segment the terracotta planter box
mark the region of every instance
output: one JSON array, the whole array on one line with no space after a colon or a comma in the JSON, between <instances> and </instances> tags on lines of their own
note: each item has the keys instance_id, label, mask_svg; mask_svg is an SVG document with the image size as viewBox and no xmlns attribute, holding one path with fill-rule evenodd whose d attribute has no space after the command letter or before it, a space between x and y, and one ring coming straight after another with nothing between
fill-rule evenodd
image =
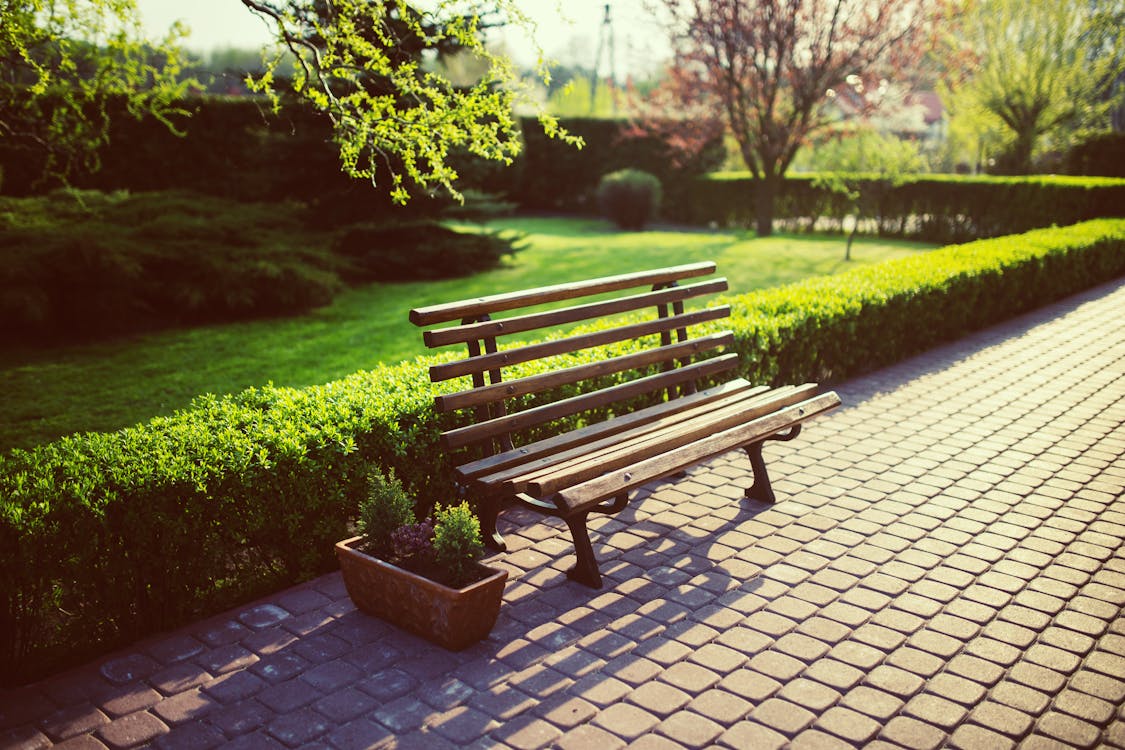
<instances>
[{"instance_id":1,"label":"terracotta planter box","mask_svg":"<svg viewBox=\"0 0 1125 750\"><path fill-rule=\"evenodd\" d=\"M354 549L362 538L357 536L337 543L335 549L349 596L361 611L380 618L451 650L461 650L486 637L497 620L508 572L486 567L492 574L461 589L453 589Z\"/></svg>"}]
</instances>

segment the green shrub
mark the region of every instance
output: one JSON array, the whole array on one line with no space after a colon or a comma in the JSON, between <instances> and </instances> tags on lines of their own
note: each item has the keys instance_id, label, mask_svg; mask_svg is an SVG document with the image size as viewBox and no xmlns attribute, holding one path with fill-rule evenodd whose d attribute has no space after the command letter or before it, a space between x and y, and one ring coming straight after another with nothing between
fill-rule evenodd
<instances>
[{"instance_id":1,"label":"green shrub","mask_svg":"<svg viewBox=\"0 0 1125 750\"><path fill-rule=\"evenodd\" d=\"M687 163L680 163L667 143L656 137L633 137L626 135L631 127L628 121L591 118L561 118L560 122L570 133L582 137L586 143L580 150L546 136L541 125L535 119L523 121L524 152L517 161L517 169L512 175L514 184L507 187L508 194L525 209L595 213L597 209L594 196L600 179L605 173L627 168L640 169L655 175L668 190L719 167L726 156L720 137L707 146L698 157Z\"/></svg>"},{"instance_id":2,"label":"green shrub","mask_svg":"<svg viewBox=\"0 0 1125 750\"><path fill-rule=\"evenodd\" d=\"M350 275L357 280L387 282L416 280L431 280L466 276L497 267L504 257L519 251L514 235L498 232L457 231L434 222L416 222L402 224L353 226L343 231L334 244L335 253L349 261Z\"/></svg>"},{"instance_id":3,"label":"green shrub","mask_svg":"<svg viewBox=\"0 0 1125 750\"><path fill-rule=\"evenodd\" d=\"M369 486L367 495L360 507L357 525L358 531L365 537L367 547L373 555L386 558L393 552L392 538L395 531L404 526L408 526L416 523L414 505L397 478L392 467L386 477L379 470L372 470L368 480Z\"/></svg>"},{"instance_id":4,"label":"green shrub","mask_svg":"<svg viewBox=\"0 0 1125 750\"><path fill-rule=\"evenodd\" d=\"M1113 131L1087 133L1065 156L1065 166L1067 174L1084 175L1098 175L1125 178L1125 133Z\"/></svg>"},{"instance_id":5,"label":"green shrub","mask_svg":"<svg viewBox=\"0 0 1125 750\"><path fill-rule=\"evenodd\" d=\"M87 338L174 325L206 323L299 312L327 304L343 285L335 269L340 263L325 249L301 244L309 235L301 230L298 208L291 205L237 204L188 193L139 194L60 191L39 198L0 200L0 339Z\"/></svg>"},{"instance_id":6,"label":"green shrub","mask_svg":"<svg viewBox=\"0 0 1125 750\"><path fill-rule=\"evenodd\" d=\"M460 384L429 385L426 368L442 358L430 356L305 389L257 388L224 397L202 396L187 410L118 432L77 435L0 459L0 676L26 678L188 620L216 612L332 568L332 545L344 536L350 519L366 492L370 466L393 471L420 508L452 496L450 461L439 445L439 431L463 424L463 418L434 415L432 395L458 388ZM1125 220L1100 220L952 247L784 287L732 297L733 317L717 324L734 330L743 376L760 384L849 377L1125 273ZM599 360L603 353L593 349L572 356L574 363ZM551 365L526 365L519 374Z\"/></svg>"},{"instance_id":7,"label":"green shrub","mask_svg":"<svg viewBox=\"0 0 1125 750\"><path fill-rule=\"evenodd\" d=\"M435 507L434 518L433 550L436 562L449 573L452 587L459 588L472 578L473 564L483 556L485 551L482 538L479 520L468 502L464 501L457 506Z\"/></svg>"},{"instance_id":8,"label":"green shrub","mask_svg":"<svg viewBox=\"0 0 1125 750\"><path fill-rule=\"evenodd\" d=\"M597 188L596 196L601 212L620 228L630 230L639 230L655 217L659 209L662 193L660 182L656 177L644 171L633 169L624 169L604 175Z\"/></svg>"}]
</instances>

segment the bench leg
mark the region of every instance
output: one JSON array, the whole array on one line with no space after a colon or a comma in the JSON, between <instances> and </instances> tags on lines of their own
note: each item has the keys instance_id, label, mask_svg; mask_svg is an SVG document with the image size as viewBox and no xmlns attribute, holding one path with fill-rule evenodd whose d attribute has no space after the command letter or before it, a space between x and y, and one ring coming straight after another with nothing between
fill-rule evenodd
<instances>
[{"instance_id":1,"label":"bench leg","mask_svg":"<svg viewBox=\"0 0 1125 750\"><path fill-rule=\"evenodd\" d=\"M776 500L769 478L762 453L763 442L757 442L745 447L751 463L754 481L751 487L746 490L745 497L771 503Z\"/></svg>"},{"instance_id":2,"label":"bench leg","mask_svg":"<svg viewBox=\"0 0 1125 750\"><path fill-rule=\"evenodd\" d=\"M588 513L582 513L565 518L573 539L576 556L576 565L568 571L568 578L592 588L602 588L602 581L597 562L594 555L586 524Z\"/></svg>"},{"instance_id":3,"label":"bench leg","mask_svg":"<svg viewBox=\"0 0 1125 750\"><path fill-rule=\"evenodd\" d=\"M501 502L501 497L493 495L487 495L481 500L479 508L479 517L482 535L486 546L496 551L507 551L506 543L501 534L497 531L496 524L498 518Z\"/></svg>"}]
</instances>

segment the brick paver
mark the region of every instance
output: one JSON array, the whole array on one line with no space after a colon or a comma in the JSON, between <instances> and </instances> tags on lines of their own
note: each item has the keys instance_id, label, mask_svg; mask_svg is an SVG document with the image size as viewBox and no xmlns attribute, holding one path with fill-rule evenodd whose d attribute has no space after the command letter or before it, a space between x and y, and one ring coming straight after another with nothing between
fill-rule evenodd
<instances>
[{"instance_id":1,"label":"brick paver","mask_svg":"<svg viewBox=\"0 0 1125 750\"><path fill-rule=\"evenodd\" d=\"M647 486L621 516L591 521L607 586L594 592L569 582L562 573L573 560L563 526L512 509L503 520L512 551L491 561L512 571L501 617L489 640L454 655L356 612L335 573L29 686L0 693L0 748L93 747L403 747L610 748L1097 747L1125 748L1125 319L1125 283L1116 282L837 387L845 406L811 425L797 440L765 449L780 502L770 507L738 499L752 479L744 456L730 454L691 471L685 479Z\"/></svg>"}]
</instances>

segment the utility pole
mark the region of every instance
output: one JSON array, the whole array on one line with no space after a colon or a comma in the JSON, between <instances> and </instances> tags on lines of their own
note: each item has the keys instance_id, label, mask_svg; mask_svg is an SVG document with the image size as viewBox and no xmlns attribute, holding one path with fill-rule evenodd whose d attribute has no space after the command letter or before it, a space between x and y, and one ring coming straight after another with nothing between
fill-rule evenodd
<instances>
[{"instance_id":1,"label":"utility pole","mask_svg":"<svg viewBox=\"0 0 1125 750\"><path fill-rule=\"evenodd\" d=\"M609 67L609 82L611 94L616 86L616 61L615 38L611 12L611 4L607 1L604 6L604 17L599 31L598 42L594 66L591 75L590 114L594 115L599 82L599 72L601 68L603 53L608 45ZM616 114L616 97L611 97L612 114Z\"/></svg>"}]
</instances>

